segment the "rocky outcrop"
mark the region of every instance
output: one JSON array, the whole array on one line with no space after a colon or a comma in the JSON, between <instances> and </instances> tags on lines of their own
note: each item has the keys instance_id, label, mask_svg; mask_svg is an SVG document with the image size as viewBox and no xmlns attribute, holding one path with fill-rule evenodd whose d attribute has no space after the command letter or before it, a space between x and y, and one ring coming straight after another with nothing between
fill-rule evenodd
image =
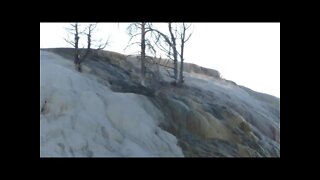
<instances>
[{"instance_id":1,"label":"rocky outcrop","mask_svg":"<svg viewBox=\"0 0 320 180\"><path fill-rule=\"evenodd\" d=\"M100 51L87 59L83 64L89 68L88 73L97 77L97 80L115 92L134 94L145 97L134 98L137 102L159 122L161 128L175 136L178 140L178 144L182 149L184 155L188 157L280 157L280 100L272 96L256 92L244 87L239 86L231 81L222 79L218 71L206 68L193 64L186 63L184 69L186 73L185 84L180 87L175 86L165 79L154 79L150 78L146 86L142 86L139 81L139 61L131 57L129 58L120 54L115 54L111 52ZM66 57L70 57L71 49L52 49L52 51ZM194 74L202 75L206 77L214 77L209 80L205 78L195 77ZM161 71L150 70L154 77ZM153 103L151 105L145 102ZM112 117L113 121L117 119Z\"/></svg>"},{"instance_id":2,"label":"rocky outcrop","mask_svg":"<svg viewBox=\"0 0 320 180\"><path fill-rule=\"evenodd\" d=\"M191 73L194 73L208 76L220 79L221 77L220 73L218 71L211 69L210 69L203 67L190 63L186 63L184 66L184 71Z\"/></svg>"}]
</instances>

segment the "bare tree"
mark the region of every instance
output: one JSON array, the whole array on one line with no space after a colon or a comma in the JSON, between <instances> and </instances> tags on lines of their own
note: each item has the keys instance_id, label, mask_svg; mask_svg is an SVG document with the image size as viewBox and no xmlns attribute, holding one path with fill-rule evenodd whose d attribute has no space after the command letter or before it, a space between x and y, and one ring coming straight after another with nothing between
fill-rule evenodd
<instances>
[{"instance_id":1,"label":"bare tree","mask_svg":"<svg viewBox=\"0 0 320 180\"><path fill-rule=\"evenodd\" d=\"M179 82L181 85L184 81L183 72L184 54L184 48L185 44L190 38L192 34L193 33L189 33L188 37L186 37L186 32L191 26L191 24L187 25L184 23L182 23L182 28L180 32L180 38L181 42L180 47L181 48L180 51L179 56L180 54L180 63L181 61L180 68L180 73Z\"/></svg>"},{"instance_id":2,"label":"bare tree","mask_svg":"<svg viewBox=\"0 0 320 180\"><path fill-rule=\"evenodd\" d=\"M104 49L108 44L109 46L110 40L109 42L110 37L109 37L105 40L102 38L101 37L98 41L94 36L94 38L92 37L95 29L96 29L97 25L97 23L93 23L95 24L89 24L87 27L88 32L86 34L88 38L88 44L90 41L91 45L90 43L91 46L90 47L91 49L100 50ZM90 35L90 40L89 38Z\"/></svg>"},{"instance_id":3,"label":"bare tree","mask_svg":"<svg viewBox=\"0 0 320 180\"><path fill-rule=\"evenodd\" d=\"M95 24L90 24L86 27L85 32L84 34L88 35L87 36L87 47L84 55L80 55L79 61L78 65L79 64L78 70L81 71L81 66L80 66L82 62L86 59L89 54L90 54L91 50L92 38L91 40L92 36L92 33L94 29L95 29L97 25ZM88 32L86 32L87 29Z\"/></svg>"},{"instance_id":4,"label":"bare tree","mask_svg":"<svg viewBox=\"0 0 320 180\"><path fill-rule=\"evenodd\" d=\"M154 43L154 45L158 48L163 52L164 52L169 59L173 60L174 67L173 68L174 73L173 78L174 78L176 83L178 82L178 55L176 39L177 39L177 27L176 25L173 29L172 24L173 23L168 23L168 28L170 35L167 35L160 31L154 28L150 28L155 38ZM164 45L162 44L165 43Z\"/></svg>"},{"instance_id":5,"label":"bare tree","mask_svg":"<svg viewBox=\"0 0 320 180\"><path fill-rule=\"evenodd\" d=\"M187 25L184 23L181 24L179 30L177 23L173 28L172 23L168 23L168 27L169 33L171 35L167 35L160 31L156 29L150 29L156 34L155 37L155 43L154 41L155 46L159 48L162 52L164 52L169 59L173 60L174 67L173 68L174 72L173 79L174 77L176 83L178 82L181 84L184 82L183 77L183 71L184 55L184 51L185 43L188 41L192 34L187 35L187 31L191 26L191 24ZM179 57L181 62L180 69L180 76L178 81L178 62L178 61ZM177 40L179 40L180 38L180 53L177 48L178 44ZM162 44L164 41L165 45Z\"/></svg>"},{"instance_id":6,"label":"bare tree","mask_svg":"<svg viewBox=\"0 0 320 180\"><path fill-rule=\"evenodd\" d=\"M79 34L79 30L78 26L79 27L78 23L73 23L75 24L70 24L71 28L66 28L66 29L70 34L74 35L74 41L64 38L65 41L70 44L75 48L74 58L74 62L76 66L79 62L79 48L78 50L79 44L79 38L80 40Z\"/></svg>"},{"instance_id":7,"label":"bare tree","mask_svg":"<svg viewBox=\"0 0 320 180\"><path fill-rule=\"evenodd\" d=\"M168 23L168 29L169 33L166 34L153 27L151 23L132 23L128 28L129 33L130 37L129 44L133 38L137 36L141 36L140 42L134 42L128 45L125 49L129 46L134 44L138 44L141 48L141 73L142 83L143 83L146 71L146 47L154 54L156 54L156 51L159 50L163 52L169 59L173 61L173 71L174 73L172 77L169 73L169 76L175 79L175 83L184 83L183 76L184 50L185 44L190 38L192 33L187 36L187 30L192 26L184 23L180 24L172 23ZM180 70L180 77L179 75L178 64L179 58L181 63ZM146 38L146 33L150 32L152 38ZM178 47L180 44L180 53Z\"/></svg>"},{"instance_id":8,"label":"bare tree","mask_svg":"<svg viewBox=\"0 0 320 180\"><path fill-rule=\"evenodd\" d=\"M172 28L172 23L168 23L168 28L170 33L171 39L171 43L173 51L174 63L174 77L177 82L178 76L178 56L177 58L178 54L176 45L176 41L177 37L176 33L174 35ZM176 32L176 28L175 31Z\"/></svg>"},{"instance_id":9,"label":"bare tree","mask_svg":"<svg viewBox=\"0 0 320 180\"><path fill-rule=\"evenodd\" d=\"M74 57L74 61L76 68L80 73L81 71L81 64L88 56L91 52L92 48L92 42L95 42L95 40L92 40L92 35L94 31L94 30L97 26L97 24L88 24L83 31L80 31L79 24L77 23L73 23L75 24L71 24L71 28L66 28L69 33L73 35L74 35L74 41L72 41L68 39L65 38L65 41L72 45L75 49ZM79 44L80 36L81 34L85 34L87 37L87 47L84 54L81 54L81 52L79 49ZM104 44L101 43L101 39L99 43L97 50L105 48L108 43L108 39Z\"/></svg>"},{"instance_id":10,"label":"bare tree","mask_svg":"<svg viewBox=\"0 0 320 180\"><path fill-rule=\"evenodd\" d=\"M154 52L155 54L155 51L152 45L148 39L146 38L146 34L151 31L150 28L146 28L152 26L150 23L142 22L138 23L134 23L130 24L128 28L127 27L128 33L131 37L129 41L129 43L125 49L132 45L137 44L139 45L141 49L140 53L141 63L141 82L143 86L146 73L146 48L147 46L149 50ZM136 42L130 43L135 36L141 36L140 42Z\"/></svg>"}]
</instances>

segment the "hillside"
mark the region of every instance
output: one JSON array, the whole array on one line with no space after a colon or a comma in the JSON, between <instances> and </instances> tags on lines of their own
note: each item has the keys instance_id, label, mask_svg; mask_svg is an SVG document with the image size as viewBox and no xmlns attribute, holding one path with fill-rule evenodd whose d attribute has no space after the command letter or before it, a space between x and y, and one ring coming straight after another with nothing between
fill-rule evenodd
<instances>
[{"instance_id":1,"label":"hillside","mask_svg":"<svg viewBox=\"0 0 320 180\"><path fill-rule=\"evenodd\" d=\"M40 49L40 157L157 157L280 157L280 99L269 95L253 91L228 80L222 79L218 71L186 63L185 68L185 84L181 87L174 86L170 83L172 79L168 76L171 70L154 64L154 62L164 65L166 61L162 59L150 60L146 82L144 86L139 83L140 63L136 56L126 56L118 53L107 51L96 51L83 63L83 73L76 72L72 59L72 48ZM170 63L165 65L171 67Z\"/></svg>"}]
</instances>

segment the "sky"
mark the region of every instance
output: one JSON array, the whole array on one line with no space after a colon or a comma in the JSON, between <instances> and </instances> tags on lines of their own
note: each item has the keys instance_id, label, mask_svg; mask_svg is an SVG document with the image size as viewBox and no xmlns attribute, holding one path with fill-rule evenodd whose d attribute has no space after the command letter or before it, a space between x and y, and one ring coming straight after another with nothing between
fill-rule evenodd
<instances>
[{"instance_id":1,"label":"sky","mask_svg":"<svg viewBox=\"0 0 320 180\"><path fill-rule=\"evenodd\" d=\"M190 39L185 46L185 61L200 65L209 68L217 70L220 72L223 78L233 81L239 85L245 86L256 91L269 94L280 98L280 23L193 23L193 33ZM127 33L126 29L130 23L98 23L95 34L95 38L109 39L110 44L104 49L126 54L137 53L138 47L133 46L124 50L128 43L130 37ZM40 23L40 48L67 47L72 47L62 38L66 38L68 34L64 27L68 27L69 23ZM160 31L167 32L167 26L163 23L153 23Z\"/></svg>"}]
</instances>

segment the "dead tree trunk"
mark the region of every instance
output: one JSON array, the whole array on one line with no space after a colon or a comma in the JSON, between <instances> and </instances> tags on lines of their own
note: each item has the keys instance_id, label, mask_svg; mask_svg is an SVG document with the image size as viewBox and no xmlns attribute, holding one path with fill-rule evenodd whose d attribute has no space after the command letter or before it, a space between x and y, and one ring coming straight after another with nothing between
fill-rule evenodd
<instances>
[{"instance_id":1,"label":"dead tree trunk","mask_svg":"<svg viewBox=\"0 0 320 180\"><path fill-rule=\"evenodd\" d=\"M77 70L78 69L79 71L80 62L79 51L78 46L79 48L79 34L78 27L78 23L75 23L75 27L74 25L75 29L75 47L74 62Z\"/></svg>"},{"instance_id":2,"label":"dead tree trunk","mask_svg":"<svg viewBox=\"0 0 320 180\"><path fill-rule=\"evenodd\" d=\"M73 25L75 29L75 40L74 44L75 50L74 58L74 62L76 65L79 61L79 58L78 53L79 55L78 51L79 37L78 27L78 23L76 23Z\"/></svg>"},{"instance_id":3,"label":"dead tree trunk","mask_svg":"<svg viewBox=\"0 0 320 180\"><path fill-rule=\"evenodd\" d=\"M181 62L180 67L180 73L179 82L181 85L184 81L183 75L183 71L184 67L183 68L184 63L184 59L183 55L184 51L184 43L182 43L181 46L181 51L180 58Z\"/></svg>"},{"instance_id":4,"label":"dead tree trunk","mask_svg":"<svg viewBox=\"0 0 320 180\"><path fill-rule=\"evenodd\" d=\"M174 77L177 83L178 79L178 55L176 47L176 38L173 33L172 31L172 27L171 24L173 23L168 23L169 30L171 37L172 46L173 52L174 73Z\"/></svg>"},{"instance_id":5,"label":"dead tree trunk","mask_svg":"<svg viewBox=\"0 0 320 180\"><path fill-rule=\"evenodd\" d=\"M190 28L191 24L188 26L185 25L185 23L182 24L182 29L180 33L181 46L180 53L180 59L181 63L180 68L180 73L179 82L181 85L184 81L183 73L184 57L184 48L185 44L189 39L191 37L192 33L191 32L187 38L186 37L186 31Z\"/></svg>"},{"instance_id":6,"label":"dead tree trunk","mask_svg":"<svg viewBox=\"0 0 320 180\"><path fill-rule=\"evenodd\" d=\"M145 46L146 48L145 39L145 24L147 23L142 22L141 25L141 73L142 83L144 83L146 67L145 62Z\"/></svg>"},{"instance_id":7,"label":"dead tree trunk","mask_svg":"<svg viewBox=\"0 0 320 180\"><path fill-rule=\"evenodd\" d=\"M80 64L87 58L91 51L91 41L92 43L91 36L92 32L95 27L94 25L90 24L88 28L87 39L87 48L84 55L79 59L79 62L78 71L81 72L81 68Z\"/></svg>"}]
</instances>

